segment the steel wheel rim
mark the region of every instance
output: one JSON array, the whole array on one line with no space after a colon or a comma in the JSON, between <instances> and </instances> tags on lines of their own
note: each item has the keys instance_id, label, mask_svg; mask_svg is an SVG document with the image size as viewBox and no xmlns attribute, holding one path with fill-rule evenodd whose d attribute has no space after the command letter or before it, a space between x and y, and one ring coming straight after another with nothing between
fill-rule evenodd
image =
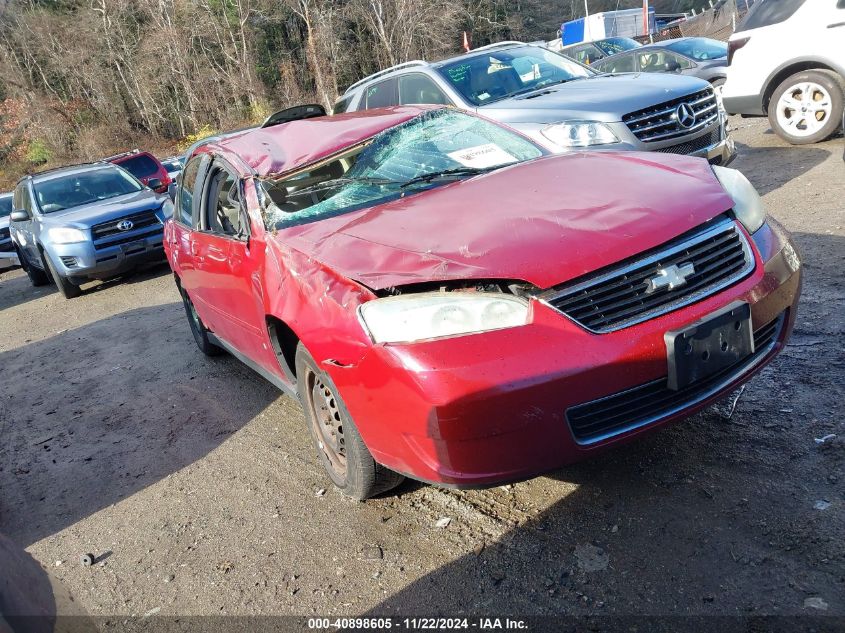
<instances>
[{"instance_id":1,"label":"steel wheel rim","mask_svg":"<svg viewBox=\"0 0 845 633\"><path fill-rule=\"evenodd\" d=\"M317 439L318 448L336 476L341 479L345 480L347 472L347 462L343 423L337 399L331 388L322 378L310 370L307 383L310 413L309 417Z\"/></svg>"},{"instance_id":2,"label":"steel wheel rim","mask_svg":"<svg viewBox=\"0 0 845 633\"><path fill-rule=\"evenodd\" d=\"M832 102L830 94L822 85L809 81L795 84L786 90L777 102L777 119L780 126L790 134L797 137L805 137L815 134L827 124L832 115Z\"/></svg>"}]
</instances>

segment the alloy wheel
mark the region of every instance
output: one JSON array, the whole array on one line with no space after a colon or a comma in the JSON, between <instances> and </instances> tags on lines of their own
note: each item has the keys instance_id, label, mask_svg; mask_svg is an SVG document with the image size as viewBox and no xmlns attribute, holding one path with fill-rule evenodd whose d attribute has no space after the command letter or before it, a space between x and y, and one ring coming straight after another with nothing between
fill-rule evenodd
<instances>
[{"instance_id":1,"label":"alloy wheel","mask_svg":"<svg viewBox=\"0 0 845 633\"><path fill-rule=\"evenodd\" d=\"M806 81L793 85L783 93L777 104L777 121L785 131L797 137L805 137L816 133L829 121L832 115L832 99L826 88L816 82Z\"/></svg>"}]
</instances>

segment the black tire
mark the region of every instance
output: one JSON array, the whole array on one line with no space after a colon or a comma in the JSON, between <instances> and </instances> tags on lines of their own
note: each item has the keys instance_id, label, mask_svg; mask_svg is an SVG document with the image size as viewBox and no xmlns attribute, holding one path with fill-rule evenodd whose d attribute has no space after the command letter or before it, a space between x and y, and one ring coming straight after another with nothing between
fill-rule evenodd
<instances>
[{"instance_id":1,"label":"black tire","mask_svg":"<svg viewBox=\"0 0 845 633\"><path fill-rule=\"evenodd\" d=\"M320 461L333 483L346 495L358 500L364 500L392 489L404 481L404 476L376 463L362 439L331 378L319 367L305 347L300 342L296 352L297 387L299 397Z\"/></svg>"},{"instance_id":2,"label":"black tire","mask_svg":"<svg viewBox=\"0 0 845 633\"><path fill-rule=\"evenodd\" d=\"M198 347L203 354L211 357L220 355L224 350L209 339L208 334L209 330L206 328L195 309L193 303L185 290L180 288L180 292L191 332Z\"/></svg>"},{"instance_id":3,"label":"black tire","mask_svg":"<svg viewBox=\"0 0 845 633\"><path fill-rule=\"evenodd\" d=\"M21 267L26 273L32 285L36 287L47 285L50 281L48 274L44 271L36 268L31 265L23 252L16 245L15 247Z\"/></svg>"},{"instance_id":4,"label":"black tire","mask_svg":"<svg viewBox=\"0 0 845 633\"><path fill-rule=\"evenodd\" d=\"M812 144L823 141L832 136L841 127L845 98L840 78L832 72L820 70L812 70L796 73L783 81L772 94L768 106L768 117L773 131L786 141L794 145ZM812 103L823 104L826 100L825 91L829 100L829 110L821 107L814 111ZM789 107L788 103L782 100L791 100L795 107ZM811 123L810 116L817 121Z\"/></svg>"},{"instance_id":5,"label":"black tire","mask_svg":"<svg viewBox=\"0 0 845 633\"><path fill-rule=\"evenodd\" d=\"M50 257L46 252L42 251L41 256L46 270L48 270L50 276L57 287L61 295L66 299L76 298L82 294L81 288L77 285L71 282L60 274L53 263Z\"/></svg>"}]
</instances>

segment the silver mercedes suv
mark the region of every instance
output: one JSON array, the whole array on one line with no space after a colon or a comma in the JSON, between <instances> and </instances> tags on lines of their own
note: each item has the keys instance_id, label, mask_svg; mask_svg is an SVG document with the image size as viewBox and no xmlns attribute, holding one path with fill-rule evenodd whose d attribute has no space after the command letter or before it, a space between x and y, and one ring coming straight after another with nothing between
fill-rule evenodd
<instances>
[{"instance_id":1,"label":"silver mercedes suv","mask_svg":"<svg viewBox=\"0 0 845 633\"><path fill-rule=\"evenodd\" d=\"M668 152L704 157L714 164L725 165L735 157L734 144L728 133L726 115L709 83L693 77L646 73L602 74L543 47L514 42L505 42L473 50L467 54L435 63L412 61L379 72L352 85L335 105L333 113L407 104L444 104L479 113L511 126L556 152L580 148Z\"/></svg>"},{"instance_id":2,"label":"silver mercedes suv","mask_svg":"<svg viewBox=\"0 0 845 633\"><path fill-rule=\"evenodd\" d=\"M172 213L172 204L168 196L155 193L150 187L157 187L158 179L152 179L147 187L122 168L110 163L93 163L42 172L22 178L14 190L10 229L12 238L21 264L34 286L41 285L52 280L66 299L80 295L80 284L89 279L100 279L116 276L147 262L163 260L163 223Z\"/></svg>"}]
</instances>

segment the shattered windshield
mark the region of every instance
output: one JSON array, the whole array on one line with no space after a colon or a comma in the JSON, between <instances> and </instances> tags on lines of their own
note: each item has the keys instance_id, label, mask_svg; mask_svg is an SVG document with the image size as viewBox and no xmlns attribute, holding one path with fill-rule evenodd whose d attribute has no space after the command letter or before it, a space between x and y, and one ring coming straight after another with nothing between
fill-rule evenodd
<instances>
[{"instance_id":1,"label":"shattered windshield","mask_svg":"<svg viewBox=\"0 0 845 633\"><path fill-rule=\"evenodd\" d=\"M441 184L491 171L509 165L542 156L544 151L527 139L494 123L450 109L443 109L425 113L407 122L383 132L358 147L301 171L283 180L263 182L265 224L270 228L284 228L318 220L373 206Z\"/></svg>"}]
</instances>

